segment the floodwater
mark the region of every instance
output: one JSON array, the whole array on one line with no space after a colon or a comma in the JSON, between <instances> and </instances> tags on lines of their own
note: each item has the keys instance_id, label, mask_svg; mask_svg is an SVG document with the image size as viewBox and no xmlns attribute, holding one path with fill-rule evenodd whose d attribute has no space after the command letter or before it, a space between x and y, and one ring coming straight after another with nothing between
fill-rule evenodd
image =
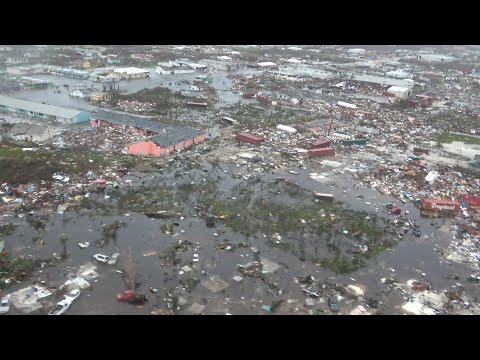
<instances>
[{"instance_id":1,"label":"floodwater","mask_svg":"<svg viewBox=\"0 0 480 360\"><path fill-rule=\"evenodd\" d=\"M248 239L218 223L214 228L207 227L203 219L186 215L184 219L176 218L175 237L162 233L160 225L174 220L152 219L142 215L128 213L109 216L101 216L91 210L67 211L65 215L53 214L47 223L44 235L45 245L37 247L31 242L36 231L24 223L26 217L13 219L4 216L3 220L21 224L14 233L6 239L6 249L15 254L48 257L62 249L57 237L64 231L69 237L68 248L70 256L56 267L38 269L31 280L45 280L48 272L48 279L52 285L60 286L73 269L89 261L96 263L100 277L90 281L92 288L85 290L69 311L70 314L147 314L158 309L166 310L167 290L178 286L180 279L194 278L202 281L216 275L229 284L228 288L214 293L199 283L191 292L176 292L187 302L178 313L188 314L187 308L194 303L205 305L204 314L266 314L261 308L262 304L271 305L273 300L284 299L297 299L301 305L305 298L299 285L293 282L293 277L313 275L317 280L332 280L340 284L360 283L367 287L367 296L385 298L379 278L394 276L402 282L412 278L422 279L422 272L435 290L448 289L459 280L444 279L455 274L463 280L471 271L461 264L449 264L434 250L446 248L452 235L439 228L443 221L420 218L418 209L409 204L401 203L401 209L410 211L409 217L422 226L422 238L416 238L409 232L396 246L371 260L367 266L351 274L338 276L333 273L280 249L270 247L261 235ZM354 190L354 185L359 183L349 172L335 174L324 167L329 180L322 182L312 180L307 174L315 170L295 169L301 174L293 175L284 170L276 170L269 174L262 174L262 182L270 182L280 176L297 183L309 191L331 192L344 208L375 214L382 218L393 219L381 205L392 199L362 185ZM115 295L126 289L122 276L114 270L123 270L123 262L130 250L136 262L139 285L137 292L148 294L150 300L141 307L116 301ZM276 283L277 289L272 291L268 285L260 279L245 276L236 270L236 264L245 264L255 259L251 246L258 248L262 256L280 265L280 269L267 276L270 283ZM219 186L223 189L225 197L241 179L232 180L229 173L244 174L249 172L246 166L239 167L221 164L217 174L221 175ZM180 239L195 243L195 248L176 254L181 263L174 266L167 263L161 258L162 253ZM95 247L95 241L101 238L102 224L111 224L115 219L127 224L118 230L117 239L100 248ZM173 183L172 173L152 175L137 181L135 188L142 182L146 184ZM111 255L116 252L121 254L119 262L112 266L96 262L92 257L96 253ZM249 246L229 251L217 249L217 245L227 239L232 243L244 242ZM200 170L192 170L184 176L183 182L196 181L207 175ZM387 313L398 313L397 307L402 300L393 297L386 300L389 304ZM478 296L478 288L461 280L471 295ZM30 282L12 285L8 293L27 286ZM76 243L89 241L90 247L81 250ZM209 173L213 173L211 165L201 164ZM232 279L236 274L244 278L240 283ZM160 289L157 294L149 293L149 287ZM191 271L180 270L185 265L191 267ZM198 262L194 261L194 254L198 255ZM278 295L278 289L282 289L282 295ZM356 198L361 194L365 199Z\"/></svg>"},{"instance_id":2,"label":"floodwater","mask_svg":"<svg viewBox=\"0 0 480 360\"><path fill-rule=\"evenodd\" d=\"M19 91L13 94L13 97L36 102L44 102L48 104L88 111L99 110L97 106L93 105L86 100L69 96L69 93L76 89L87 88L91 88L102 91L104 84L108 89L109 83L92 82L88 80L74 79L61 76L46 74L36 74L34 77L52 82L59 86L60 93L55 93L56 89L28 90L29 89ZM130 94L146 89L161 87L167 88L173 91L181 91L184 95L191 96L195 96L203 94L203 92L198 92L190 91L190 85L182 82L194 80L196 75L204 75L200 70L190 74L161 75L155 73L155 69L151 69L151 77L142 79L123 80L115 84L120 86L120 91ZM239 93L231 91L232 82L231 79L227 78L228 72L218 71L211 74L213 81L212 86L216 89L219 96L218 102L215 105L216 108L237 103L250 103L256 101L242 99ZM235 73L255 74L259 70L245 69L241 69ZM64 85L69 85L69 88L65 88Z\"/></svg>"}]
</instances>

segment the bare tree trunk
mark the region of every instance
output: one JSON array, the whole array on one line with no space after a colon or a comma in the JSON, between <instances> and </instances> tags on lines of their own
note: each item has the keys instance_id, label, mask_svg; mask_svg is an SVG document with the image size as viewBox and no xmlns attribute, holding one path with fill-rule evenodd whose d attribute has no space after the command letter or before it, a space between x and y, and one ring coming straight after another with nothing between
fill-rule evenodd
<instances>
[{"instance_id":1,"label":"bare tree trunk","mask_svg":"<svg viewBox=\"0 0 480 360\"><path fill-rule=\"evenodd\" d=\"M127 255L126 253L125 262L125 271L126 275L127 285L130 290L135 290L136 274L136 265L133 258L131 248L130 246Z\"/></svg>"}]
</instances>

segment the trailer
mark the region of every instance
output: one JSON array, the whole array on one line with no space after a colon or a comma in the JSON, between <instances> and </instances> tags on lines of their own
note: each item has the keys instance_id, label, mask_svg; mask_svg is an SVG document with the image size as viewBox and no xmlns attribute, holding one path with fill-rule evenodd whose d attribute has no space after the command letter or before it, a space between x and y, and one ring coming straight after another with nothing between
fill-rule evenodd
<instances>
[{"instance_id":1,"label":"trailer","mask_svg":"<svg viewBox=\"0 0 480 360\"><path fill-rule=\"evenodd\" d=\"M314 192L314 196L316 199L321 200L333 202L334 198L334 195L332 194L316 192Z\"/></svg>"},{"instance_id":2,"label":"trailer","mask_svg":"<svg viewBox=\"0 0 480 360\"><path fill-rule=\"evenodd\" d=\"M322 157L330 156L334 156L335 154L335 150L332 148L331 147L327 148L309 149L308 154L309 158Z\"/></svg>"},{"instance_id":3,"label":"trailer","mask_svg":"<svg viewBox=\"0 0 480 360\"><path fill-rule=\"evenodd\" d=\"M456 215L460 210L460 203L457 201L446 200L424 199L422 204L422 208L421 213L423 216L432 217L451 217Z\"/></svg>"},{"instance_id":4,"label":"trailer","mask_svg":"<svg viewBox=\"0 0 480 360\"><path fill-rule=\"evenodd\" d=\"M310 149L326 148L331 147L331 141L327 139L321 139L311 144Z\"/></svg>"},{"instance_id":5,"label":"trailer","mask_svg":"<svg viewBox=\"0 0 480 360\"><path fill-rule=\"evenodd\" d=\"M246 133L240 133L238 134L237 135L237 140L240 142L244 142L255 145L260 145L264 140L264 138L252 134Z\"/></svg>"}]
</instances>

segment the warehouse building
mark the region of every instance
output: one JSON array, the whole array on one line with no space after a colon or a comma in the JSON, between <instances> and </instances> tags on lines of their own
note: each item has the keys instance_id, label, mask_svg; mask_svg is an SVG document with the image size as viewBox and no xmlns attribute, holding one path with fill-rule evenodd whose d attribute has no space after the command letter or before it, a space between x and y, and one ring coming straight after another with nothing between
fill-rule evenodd
<instances>
[{"instance_id":1,"label":"warehouse building","mask_svg":"<svg viewBox=\"0 0 480 360\"><path fill-rule=\"evenodd\" d=\"M205 65L209 67L215 68L219 70L228 71L233 71L237 69L237 68L236 64L229 61L216 60L210 59L206 59L198 61L200 64Z\"/></svg>"},{"instance_id":2,"label":"warehouse building","mask_svg":"<svg viewBox=\"0 0 480 360\"><path fill-rule=\"evenodd\" d=\"M70 124L84 122L90 120L90 114L86 112L78 110L65 108L51 105L37 103L0 95L0 112L6 112L13 113L17 115L32 117L48 121L51 123Z\"/></svg>"},{"instance_id":3,"label":"warehouse building","mask_svg":"<svg viewBox=\"0 0 480 360\"><path fill-rule=\"evenodd\" d=\"M127 68L123 68L115 69L114 72L119 74L121 75L123 79L132 79L145 78L150 77L150 72L151 71L133 67L129 67Z\"/></svg>"},{"instance_id":4,"label":"warehouse building","mask_svg":"<svg viewBox=\"0 0 480 360\"><path fill-rule=\"evenodd\" d=\"M164 124L149 117L130 114L122 112L101 110L96 113L94 117L90 122L92 126L103 126L121 129L128 133L143 134L151 138L131 144L128 149L130 154L136 155L155 156L159 156L183 149L205 140L205 134L195 129Z\"/></svg>"}]
</instances>

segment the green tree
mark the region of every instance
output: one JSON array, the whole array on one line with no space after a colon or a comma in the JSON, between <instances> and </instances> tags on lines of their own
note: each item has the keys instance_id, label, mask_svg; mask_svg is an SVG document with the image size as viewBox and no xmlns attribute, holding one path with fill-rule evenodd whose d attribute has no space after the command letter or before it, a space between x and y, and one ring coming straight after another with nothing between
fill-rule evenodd
<instances>
[{"instance_id":1,"label":"green tree","mask_svg":"<svg viewBox=\"0 0 480 360\"><path fill-rule=\"evenodd\" d=\"M69 240L68 235L64 233L63 233L59 235L59 240L63 247L62 256L64 258L68 256L67 249L67 244Z\"/></svg>"}]
</instances>

